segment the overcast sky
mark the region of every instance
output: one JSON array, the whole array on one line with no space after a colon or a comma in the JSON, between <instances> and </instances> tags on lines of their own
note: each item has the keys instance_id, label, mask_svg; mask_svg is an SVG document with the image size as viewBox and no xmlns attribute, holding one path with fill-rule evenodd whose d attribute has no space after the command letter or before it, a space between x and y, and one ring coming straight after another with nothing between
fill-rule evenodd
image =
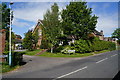
<instances>
[{"instance_id":1,"label":"overcast sky","mask_svg":"<svg viewBox=\"0 0 120 80\"><path fill-rule=\"evenodd\" d=\"M38 19L43 19L43 13L44 15L47 9L50 9L51 5L53 5L53 2L16 2L12 5L12 9L14 12L14 18L12 28L13 28L13 32L15 32L17 34L22 35L20 36L24 37L24 33L28 31L29 29L34 28L36 24ZM98 31L103 30L104 34L106 37L111 36L111 35L113 32L118 26L118 3L116 2L89 2L87 3L88 7L94 8L93 9L93 14L94 14L99 17L98 19L97 28L96 28ZM57 2L58 5L60 9L60 11L65 8L65 6L69 4L69 2Z\"/></svg>"}]
</instances>

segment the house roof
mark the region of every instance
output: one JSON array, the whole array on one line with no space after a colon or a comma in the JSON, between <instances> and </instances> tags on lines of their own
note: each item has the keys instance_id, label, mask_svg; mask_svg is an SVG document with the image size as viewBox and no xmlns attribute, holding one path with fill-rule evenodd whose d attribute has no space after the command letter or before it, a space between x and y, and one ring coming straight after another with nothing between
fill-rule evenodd
<instances>
[{"instance_id":1,"label":"house roof","mask_svg":"<svg viewBox=\"0 0 120 80\"><path fill-rule=\"evenodd\" d=\"M33 31L33 34L41 23L42 24L43 24L43 20L38 19L38 21Z\"/></svg>"},{"instance_id":2,"label":"house roof","mask_svg":"<svg viewBox=\"0 0 120 80\"><path fill-rule=\"evenodd\" d=\"M99 35L102 36L103 34L102 33L97 31L96 29L94 32L95 35Z\"/></svg>"},{"instance_id":3,"label":"house roof","mask_svg":"<svg viewBox=\"0 0 120 80\"><path fill-rule=\"evenodd\" d=\"M15 38L15 43L22 43L22 40L16 39Z\"/></svg>"}]
</instances>

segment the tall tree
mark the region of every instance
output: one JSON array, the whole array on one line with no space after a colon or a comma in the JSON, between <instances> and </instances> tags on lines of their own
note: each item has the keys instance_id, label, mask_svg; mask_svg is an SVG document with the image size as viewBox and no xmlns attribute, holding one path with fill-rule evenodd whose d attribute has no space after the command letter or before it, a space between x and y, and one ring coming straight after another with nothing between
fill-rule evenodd
<instances>
[{"instance_id":1,"label":"tall tree","mask_svg":"<svg viewBox=\"0 0 120 80\"><path fill-rule=\"evenodd\" d=\"M25 38L23 40L23 46L27 49L31 51L32 49L33 51L33 41L32 30L28 30L28 31L29 32L25 33Z\"/></svg>"},{"instance_id":2,"label":"tall tree","mask_svg":"<svg viewBox=\"0 0 120 80\"><path fill-rule=\"evenodd\" d=\"M9 49L9 35L10 21L10 10L7 6L6 3L2 3L1 5L0 3L0 18L1 16L0 23L0 29L5 29L6 31L6 44L5 47L6 45L5 50L8 51ZM13 31L11 35L12 41L12 45L14 45L14 42L15 36ZM13 20L13 11L11 14L11 20Z\"/></svg>"},{"instance_id":3,"label":"tall tree","mask_svg":"<svg viewBox=\"0 0 120 80\"><path fill-rule=\"evenodd\" d=\"M48 9L45 15L44 14L43 25L44 26L43 29L44 27L43 31L46 36L47 40L49 43L51 47L51 54L53 51L53 47L58 43L57 38L59 36L60 32L59 28L60 30L59 25L59 8L57 4L58 3L54 3L51 7L51 11L49 10Z\"/></svg>"},{"instance_id":4,"label":"tall tree","mask_svg":"<svg viewBox=\"0 0 120 80\"><path fill-rule=\"evenodd\" d=\"M118 40L119 45L120 43L120 28L117 28L112 34L113 39L114 38L117 38Z\"/></svg>"},{"instance_id":5,"label":"tall tree","mask_svg":"<svg viewBox=\"0 0 120 80\"><path fill-rule=\"evenodd\" d=\"M65 36L66 35L74 36L75 38L75 35L77 39L82 38L82 39L86 39L88 34L94 31L96 27L97 19L98 17L94 15L93 16L91 15L92 11L92 10L91 8L87 8L86 2L70 2L70 4L66 6L66 9L63 9L62 13L61 17L62 15L63 27Z\"/></svg>"},{"instance_id":6,"label":"tall tree","mask_svg":"<svg viewBox=\"0 0 120 80\"><path fill-rule=\"evenodd\" d=\"M6 3L2 3L2 6L1 5L0 7L2 7L1 10L2 8L2 29L5 29L6 31L6 40L9 41L9 35L10 21L10 10L7 6ZM11 14L11 20L13 20L13 11Z\"/></svg>"}]
</instances>

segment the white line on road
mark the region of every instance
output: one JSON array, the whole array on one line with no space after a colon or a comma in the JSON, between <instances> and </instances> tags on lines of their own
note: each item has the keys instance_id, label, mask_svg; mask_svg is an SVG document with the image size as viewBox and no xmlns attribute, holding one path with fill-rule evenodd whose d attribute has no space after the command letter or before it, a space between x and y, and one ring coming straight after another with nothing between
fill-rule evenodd
<instances>
[{"instance_id":1,"label":"white line on road","mask_svg":"<svg viewBox=\"0 0 120 80\"><path fill-rule=\"evenodd\" d=\"M113 57L117 55L117 54L113 55L110 57Z\"/></svg>"},{"instance_id":2,"label":"white line on road","mask_svg":"<svg viewBox=\"0 0 120 80\"><path fill-rule=\"evenodd\" d=\"M104 58L106 59L103 59L95 63L99 63L103 61L108 59L109 58Z\"/></svg>"},{"instance_id":3,"label":"white line on road","mask_svg":"<svg viewBox=\"0 0 120 80\"><path fill-rule=\"evenodd\" d=\"M84 67L74 71L61 76L56 78L57 79L52 79L54 80L65 77L66 76L70 75L77 72L87 68L87 66Z\"/></svg>"}]
</instances>

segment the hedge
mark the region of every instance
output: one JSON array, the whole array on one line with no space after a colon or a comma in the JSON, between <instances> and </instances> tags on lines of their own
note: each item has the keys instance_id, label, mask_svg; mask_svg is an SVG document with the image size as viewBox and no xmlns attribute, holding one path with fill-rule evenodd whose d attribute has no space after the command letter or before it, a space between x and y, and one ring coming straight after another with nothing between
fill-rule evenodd
<instances>
[{"instance_id":1,"label":"hedge","mask_svg":"<svg viewBox=\"0 0 120 80\"><path fill-rule=\"evenodd\" d=\"M108 50L112 51L110 50L115 50L116 48L116 44L112 42L99 40L95 38L95 39L91 41L89 40L85 40L79 39L81 40L76 40L74 44L72 44L70 48L71 50L75 50L76 53L87 53L97 51ZM64 52L64 49L63 50Z\"/></svg>"},{"instance_id":2,"label":"hedge","mask_svg":"<svg viewBox=\"0 0 120 80\"><path fill-rule=\"evenodd\" d=\"M21 65L23 58L23 54L25 53L21 52L12 52L12 66ZM8 55L7 59L7 63L9 63L9 51L8 53L4 53Z\"/></svg>"}]
</instances>

